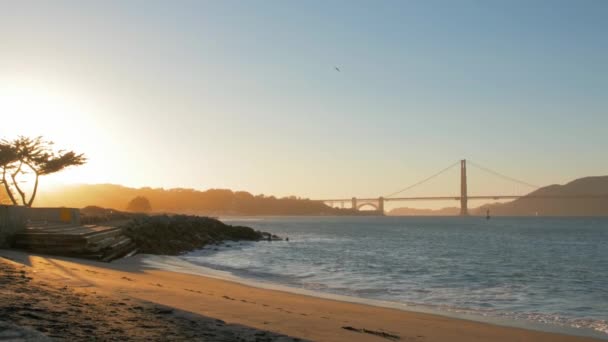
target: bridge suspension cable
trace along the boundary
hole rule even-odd
[[[525,182],[502,174],[496,171],[490,169],[486,167],[480,165],[469,160],[467,160],[467,163],[481,170],[489,173],[504,179],[513,182],[533,188],[537,189],[541,187],[539,186]]]
[[[383,197],[388,198],[389,198],[396,195],[411,189],[424,183],[440,175],[454,167],[460,164],[460,161],[458,161],[453,164],[452,164],[438,172],[422,180],[408,186],[400,190],[385,196]]]

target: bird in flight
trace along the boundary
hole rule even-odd
[[[341,72],[340,68],[338,66],[334,66],[334,68],[337,72]]]

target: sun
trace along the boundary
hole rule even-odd
[[[49,185],[59,183],[89,182],[98,180],[102,175],[103,171],[91,166],[91,162],[95,166],[95,157],[104,154],[104,144],[100,144],[102,138],[103,130],[99,121],[100,115],[96,107],[77,92],[37,82],[26,82],[8,81],[0,79],[0,117],[2,118],[0,126],[0,139],[12,139],[20,135],[32,137],[41,136],[48,140],[53,141],[58,149],[67,149],[85,153],[89,158],[89,163],[83,167],[72,168],[60,173],[47,177],[43,181]]]
[[[35,136],[39,135],[56,137],[68,141],[77,136],[77,132],[72,128],[72,124],[76,123],[80,109],[76,101],[68,99],[57,91],[37,84],[0,84],[0,111],[5,123],[0,129],[3,137],[11,137],[15,135],[22,135]]]

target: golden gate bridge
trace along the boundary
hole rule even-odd
[[[374,198],[356,198],[356,197],[340,199],[322,199],[317,201],[323,202],[331,206],[336,204],[340,204],[344,207],[345,202],[350,204],[352,210],[359,211],[362,207],[367,206],[371,207],[380,214],[384,214],[384,206],[386,202],[411,201],[436,201],[455,200],[460,202],[460,216],[468,216],[468,200],[503,200],[524,198],[529,199],[586,199],[599,198],[608,199],[608,194],[584,194],[562,195],[539,194],[521,195],[502,194],[496,195],[481,195],[469,196],[467,184],[467,160],[463,159],[422,180],[402,189],[387,195]],[[421,185],[450,170],[460,164],[460,196],[428,196],[406,197],[394,197]],[[481,170],[512,182],[518,183],[534,189],[537,189],[541,187],[504,175],[468,160],[469,164]]]

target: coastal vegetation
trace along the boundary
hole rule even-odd
[[[131,212],[143,212],[141,213],[149,212],[152,208],[149,200],[145,197],[141,196],[137,196],[130,201],[127,206],[127,210]]]
[[[13,205],[19,205],[19,199],[23,206],[31,207],[36,197],[38,189],[40,176],[52,174],[63,170],[68,167],[85,164],[86,160],[83,154],[78,154],[73,151],[55,150],[52,148],[53,142],[45,140],[41,137],[32,138],[21,136],[11,141],[5,140],[0,141],[0,166],[2,177],[0,181],[3,185],[5,194]],[[33,175],[33,188],[28,198],[21,179],[18,177]],[[19,198],[14,194],[18,194]]]
[[[90,205],[105,208],[126,208],[135,197],[145,197],[152,205],[152,213],[166,213],[215,216],[224,215],[338,215],[353,214],[353,210],[332,208],[321,202],[294,196],[279,198],[274,196],[256,195],[243,191],[234,191],[226,189],[212,189],[204,191],[182,188],[170,189],[143,187],[145,188],[133,188],[111,184],[77,184],[62,187],[47,191],[40,195],[39,202],[46,206],[64,206],[82,208]],[[128,209],[132,212],[140,211]]]

